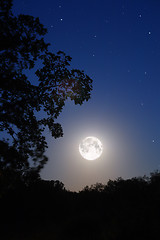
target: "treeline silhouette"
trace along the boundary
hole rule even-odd
[[[92,79],[81,70],[70,68],[71,58],[61,51],[54,53],[49,51],[49,44],[43,39],[48,30],[40,23],[39,19],[32,16],[21,14],[15,16],[12,11],[13,0],[0,0],[0,7],[0,129],[1,133],[0,138],[0,239],[5,240],[87,240],[106,240],[159,239],[160,213],[160,172],[154,172],[149,178],[143,177],[126,180],[119,178],[114,181],[110,181],[105,185],[98,183],[90,187],[86,187],[80,192],[72,192],[65,189],[64,184],[58,181],[43,181],[39,175],[40,171],[45,165],[48,159],[46,155],[47,142],[43,133],[47,127],[53,138],[63,137],[63,130],[57,119],[61,113],[67,99],[71,100],[76,104],[81,105],[91,97],[92,85]],[[39,83],[31,78],[32,74],[27,74],[31,69]]]
[[[59,181],[47,181],[40,179],[27,183],[17,181],[16,185],[9,184],[5,188],[5,182],[0,177],[0,216],[1,222],[0,239],[15,240],[54,240],[68,239],[83,240],[87,239],[102,240],[107,240],[132,239],[136,240],[141,239],[160,239],[159,231],[160,223],[160,172],[157,171],[150,174],[150,177],[139,177],[125,180],[121,178],[114,180],[109,180],[107,184],[97,183],[89,187],[87,186],[81,191],[77,193],[66,190],[63,183]]]

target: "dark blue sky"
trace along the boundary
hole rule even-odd
[[[64,131],[64,137],[57,140],[52,139],[46,129],[46,134],[49,145],[47,152],[49,159],[48,163],[43,170],[41,176],[46,179],[58,179],[63,182],[68,189],[75,190],[79,190],[83,187],[98,182],[106,183],[109,179],[114,179],[118,177],[128,178],[141,175],[148,174],[152,171],[160,168],[160,30],[159,26],[160,20],[160,1],[158,0],[88,0],[60,0],[14,0],[14,5],[13,9],[16,14],[22,13],[39,17],[41,22],[48,28],[48,33],[45,38],[47,42],[51,43],[50,50],[55,51],[62,50],[72,57],[72,67],[84,70],[93,80],[93,91],[90,101],[79,107],[68,101],[58,121],[62,124]],[[89,135],[97,136],[103,143],[104,151],[100,159],[92,162],[82,159],[78,151],[78,145],[81,139]]]

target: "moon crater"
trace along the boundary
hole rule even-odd
[[[101,141],[97,138],[92,136],[88,137],[87,137],[83,140],[82,141],[79,145],[79,151],[82,157],[88,160],[95,160],[101,156],[103,149]]]

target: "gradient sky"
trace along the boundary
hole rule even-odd
[[[72,102],[68,101],[59,119],[64,131],[64,137],[57,140],[53,140],[46,129],[46,135],[49,146],[47,153],[49,161],[41,173],[42,178],[47,179],[57,179],[63,182],[66,188],[72,190],[81,190],[84,186],[93,184],[97,182],[107,183],[108,179],[115,179],[118,177],[128,178],[146,175],[155,170],[160,168],[160,30],[159,26],[160,20],[160,0],[154,0],[44,0],[13,0],[14,5],[13,8],[15,14],[21,13],[39,17],[42,24],[48,28],[48,33],[45,38],[47,42],[51,43],[50,50],[56,52],[60,49],[72,57],[72,67],[85,71],[93,80],[93,89],[90,101],[85,103],[81,106],[75,106]],[[78,149],[79,142],[84,138],[91,135],[98,137],[102,142],[104,151],[101,157],[95,161],[87,161],[80,156]]]

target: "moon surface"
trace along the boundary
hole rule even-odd
[[[98,138],[92,136],[88,136],[90,137],[87,137],[83,140],[82,141],[79,145],[79,151],[82,157],[86,159],[87,160],[95,160],[100,157],[103,151],[102,143],[101,142]]]

